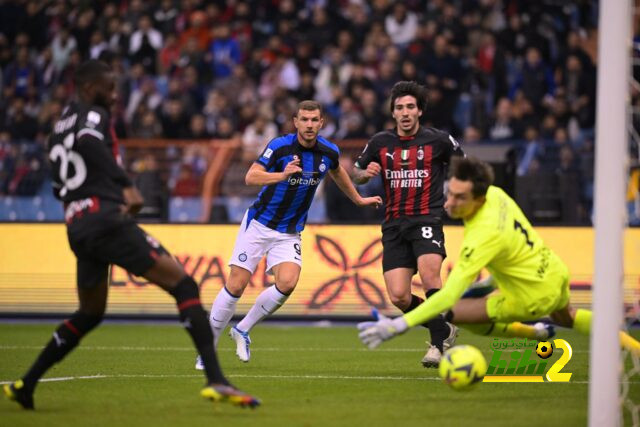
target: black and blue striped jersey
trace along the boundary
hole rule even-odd
[[[306,148],[297,141],[297,134],[288,134],[274,139],[270,142],[256,162],[265,167],[267,172],[282,172],[288,163],[299,158],[302,172],[289,176],[287,180],[264,186],[249,211],[247,225],[253,219],[270,228],[284,233],[295,233],[303,230],[311,204],[317,188],[321,181],[329,170],[336,170],[339,165],[339,148],[334,144],[326,139],[319,136],[315,145],[311,148]]]

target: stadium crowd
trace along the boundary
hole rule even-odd
[[[509,153],[513,176],[540,183],[539,176],[560,178],[575,194],[576,214],[572,222],[588,221],[592,202],[596,78],[597,1],[449,0],[374,1],[352,0],[218,0],[111,1],[107,0],[0,1],[0,195],[34,195],[48,176],[44,147],[48,133],[73,89],[73,72],[84,59],[99,57],[118,71],[120,96],[113,119],[118,138],[194,140],[239,138],[242,142],[242,160],[254,160],[265,144],[276,135],[293,131],[290,119],[300,99],[316,99],[326,108],[323,136],[336,140],[366,139],[381,129],[393,126],[386,101],[391,87],[397,80],[415,80],[429,87],[429,104],[422,123],[449,131],[467,146],[509,141],[513,148]],[[205,154],[186,150],[167,184],[173,195],[196,195],[206,167]],[[133,172],[144,173],[155,160],[147,157],[128,160]],[[634,106],[640,103],[639,91],[634,91]]]

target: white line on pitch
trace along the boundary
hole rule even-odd
[[[192,347],[159,347],[137,346],[84,346],[80,345],[76,350],[109,351],[186,351],[193,352],[196,350]],[[283,348],[268,347],[260,348],[262,347],[252,348],[252,352],[259,352],[263,351],[268,352],[358,352],[366,352],[371,351],[365,348],[316,348],[312,347],[300,348],[291,347]],[[413,352],[424,351],[424,348],[380,348],[375,350],[377,352]],[[43,348],[43,346],[36,346],[0,345],[0,350],[8,350],[33,349],[38,350]],[[235,351],[235,348],[220,348],[216,351]],[[573,350],[573,353],[588,353],[588,350]],[[489,352],[488,349],[485,353]]]
[[[391,376],[353,376],[331,375],[261,375],[239,374],[232,374],[227,377],[236,378],[273,379],[288,379],[339,380],[351,380],[378,381],[382,380],[397,381],[442,381],[438,377],[413,377]],[[201,374],[173,374],[169,375],[163,374],[129,374],[105,375],[97,374],[99,375],[75,376],[47,378],[40,380],[42,382],[54,382],[93,379],[146,378],[154,379],[169,378],[202,378]],[[588,381],[571,381],[563,384],[588,384]],[[0,384],[8,384],[12,381],[0,381]],[[629,384],[638,384],[638,381],[634,381]]]

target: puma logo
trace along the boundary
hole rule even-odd
[[[53,336],[53,337],[56,343],[57,347],[59,347],[63,346],[66,342],[63,338],[59,337],[58,333],[54,331]]]
[[[385,153],[386,155],[387,156],[391,158],[393,160],[394,158],[394,154],[396,153]]]
[[[440,248],[441,248],[441,241],[433,240],[432,239],[432,243],[436,245]]]

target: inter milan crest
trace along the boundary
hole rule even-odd
[[[246,262],[248,257],[247,258],[247,254],[244,252],[240,254],[239,253],[238,260],[242,262]]]
[[[322,162],[319,166],[319,170],[320,172],[324,172],[326,169],[326,165],[323,163]]]

